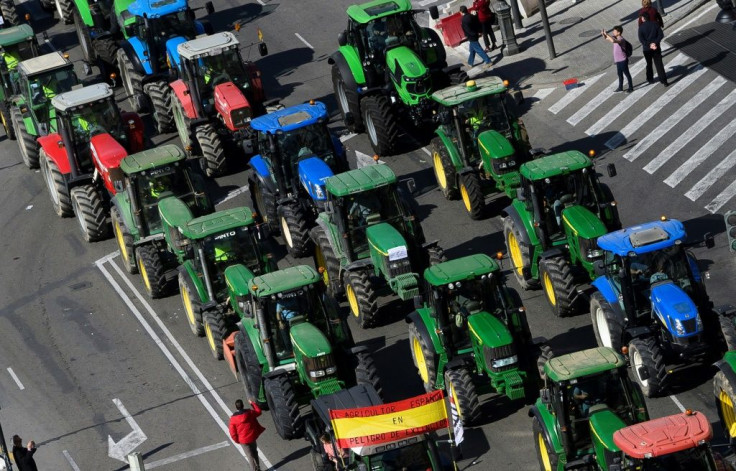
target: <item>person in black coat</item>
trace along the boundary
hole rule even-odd
[[[650,84],[654,83],[652,63],[656,68],[659,81],[666,87],[668,83],[664,67],[663,62],[660,44],[664,37],[663,31],[657,23],[650,21],[648,14],[642,14],[639,18],[640,24],[638,32],[639,41],[642,45],[642,49],[646,64],[646,79]]]
[[[37,466],[33,457],[36,451],[36,446],[34,441],[29,441],[27,445],[27,452],[25,456],[22,461],[23,465],[22,471],[38,471]]]
[[[22,438],[18,435],[14,435],[12,438],[13,445],[12,450],[13,457],[18,471],[26,471],[25,460],[28,450],[23,446],[22,442]]]
[[[472,68],[476,53],[481,58],[486,66],[491,66],[491,60],[480,45],[479,38],[482,31],[482,27],[477,17],[469,12],[467,7],[464,5],[459,8],[462,15],[461,23],[462,29],[466,36],[469,47],[469,52],[468,65]]]

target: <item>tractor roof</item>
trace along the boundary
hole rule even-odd
[[[549,378],[555,382],[568,381],[572,379],[578,378],[616,369],[627,364],[623,357],[608,347],[599,347],[591,349],[575,352],[550,359],[545,365],[545,370]]]
[[[251,225],[254,221],[251,209],[247,207],[240,207],[222,211],[217,211],[213,213],[190,220],[186,225],[180,228],[183,236],[190,239],[200,239],[226,231]]]
[[[128,10],[132,15],[139,16],[147,15],[148,18],[156,18],[181,11],[183,11],[188,7],[187,0],[136,0],[128,6]]]
[[[102,83],[98,83],[63,93],[52,98],[52,105],[58,110],[63,111],[89,103],[95,102],[113,96],[113,92],[109,85]]]
[[[332,430],[329,410],[345,409],[349,409],[379,405],[384,403],[383,402],[372,385],[360,384],[347,389],[343,389],[335,393],[321,396],[311,401],[312,408],[318,419],[322,421],[327,430]]]
[[[33,38],[35,34],[32,27],[27,24],[21,24],[21,25],[0,29],[0,47],[4,47],[14,45]]]
[[[567,151],[560,153],[546,156],[524,163],[520,169],[520,173],[525,177],[534,181],[565,174],[571,173],[592,166],[592,162],[589,158],[579,151]]]
[[[120,168],[128,175],[170,164],[176,162],[186,160],[186,155],[182,149],[178,146],[173,144],[169,144],[146,150],[126,157],[120,163]]]
[[[44,55],[22,61],[18,65],[18,70],[24,75],[29,76],[38,74],[67,66],[72,66],[72,63],[59,52],[53,52]]]
[[[374,0],[374,1],[358,5],[352,5],[347,8],[347,15],[354,21],[363,24],[368,22],[374,19],[392,15],[398,13],[412,10],[411,0]]]
[[[376,164],[363,167],[346,172],[327,178],[326,183],[326,188],[328,192],[338,197],[343,197],[351,194],[369,190],[394,183],[396,182],[396,176],[389,166],[384,164]]]
[[[223,51],[238,47],[239,42],[235,35],[230,32],[220,32],[218,33],[201,37],[182,43],[177,46],[177,51],[179,55],[188,60],[197,59],[201,57],[221,55]]]
[[[712,437],[712,430],[709,420],[704,414],[697,412],[686,412],[655,419],[623,428],[614,433],[613,438],[616,445],[627,455],[636,459],[642,459],[662,456],[697,447],[704,441],[710,441]]]
[[[250,124],[252,128],[260,132],[269,133],[286,132],[313,124],[328,118],[326,107],[322,102],[316,101],[312,104],[307,103],[293,106],[276,111],[253,119]]]
[[[672,219],[670,220],[649,222],[620,230],[598,237],[598,244],[601,249],[614,253],[620,256],[625,256],[631,253],[641,254],[660,250],[684,242],[687,236],[683,226],[679,220]]]
[[[456,106],[464,102],[485,96],[499,94],[505,92],[507,89],[502,79],[494,76],[472,79],[463,84],[455,85],[432,93],[432,98],[444,106]]]
[[[499,270],[498,264],[488,256],[484,254],[475,254],[434,265],[426,269],[424,273],[425,280],[432,285],[437,286],[464,280],[471,280],[486,274]]]
[[[298,265],[258,276],[252,279],[251,284],[251,294],[263,297],[291,290],[320,281],[321,277],[314,268],[304,265]]]

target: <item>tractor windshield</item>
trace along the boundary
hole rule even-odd
[[[428,448],[422,442],[411,445],[377,454],[369,457],[369,469],[373,470],[392,471],[425,471],[433,467]]]
[[[384,222],[392,225],[404,233],[402,208],[399,201],[395,186],[388,185],[371,190],[357,193],[343,198],[342,208],[345,214],[349,239],[353,252],[361,258],[363,258],[360,254],[368,253],[368,247],[366,235],[366,230],[368,226]]]
[[[260,255],[254,235],[246,226],[230,230],[217,235],[207,237],[203,242],[202,247],[208,269],[213,286],[213,290],[217,293],[223,292],[226,288],[224,274],[224,270],[231,265],[243,264],[255,274],[261,274]],[[222,298],[217,295],[217,299]]]
[[[220,84],[231,82],[241,89],[247,89],[250,85],[249,77],[246,71],[242,60],[236,48],[233,48],[216,55],[203,57],[197,61],[197,66],[195,70],[200,91],[204,95],[211,94],[214,87]]]
[[[135,187],[138,193],[137,198],[140,203],[137,208],[143,211],[143,218],[150,234],[160,232],[162,228],[158,204],[161,199],[171,196],[175,196],[187,204],[191,209],[195,204],[194,190],[188,174],[181,166],[172,166],[143,172],[135,175]]]
[[[57,95],[71,90],[73,86],[78,84],[78,79],[72,68],[63,69],[50,71],[33,77],[28,77],[28,82],[31,99],[33,106],[41,105],[46,103],[52,98]]]
[[[187,17],[186,11],[181,11],[156,18],[152,18],[147,21],[152,35],[155,38],[167,39],[172,37],[181,36],[187,38],[194,38],[197,34],[193,21]],[[146,38],[145,30],[141,36]]]
[[[71,110],[70,121],[75,143],[89,143],[91,137],[98,134],[107,133],[111,134],[118,142],[123,142],[125,138],[125,133],[123,130],[119,112],[116,107],[112,105],[112,100],[103,100],[84,105]]]
[[[334,169],[337,163],[331,138],[327,127],[322,123],[317,123],[276,135],[277,145],[280,151],[282,170],[288,182],[298,176],[297,165],[299,161],[312,157],[317,157],[324,161],[327,165]]]
[[[317,290],[306,287],[302,287],[292,291],[279,293],[269,299],[266,308],[270,320],[271,338],[275,339],[275,350],[280,361],[293,355],[293,349],[290,339],[290,328],[294,325],[305,322],[313,323],[321,332],[329,332],[328,315],[320,298],[320,294]]]
[[[580,205],[588,208],[595,214],[599,213],[600,188],[594,171],[590,168],[585,168],[580,171],[564,175],[558,175],[538,180],[534,182],[535,191],[541,212],[540,216],[549,235],[563,232],[562,223],[562,213],[564,208],[576,205]]]
[[[15,44],[3,46],[0,53],[3,59],[5,67],[10,71],[14,71],[16,68],[19,62],[35,57],[36,57],[37,53],[36,47],[32,41],[26,41]]]
[[[437,312],[446,312],[450,314],[449,322],[452,330],[453,342],[456,348],[464,348],[469,346],[467,319],[473,314],[483,311],[494,315],[506,321],[506,302],[502,287],[497,281],[496,276],[486,276],[479,279],[456,282],[446,285],[443,296],[436,300],[437,304],[435,308]]]
[[[709,449],[707,445],[702,445],[698,447],[682,451],[676,453],[649,459],[643,460],[643,470],[648,471],[688,471],[692,470],[713,471],[717,469]]]
[[[458,107],[462,122],[466,124],[469,134],[473,136],[474,142],[480,133],[487,130],[494,130],[502,134],[509,134],[510,130],[509,118],[504,103],[504,94],[497,94],[486,96],[463,102]]]
[[[573,433],[588,433],[590,429],[587,423],[590,414],[599,408],[598,406],[604,406],[613,412],[628,424],[632,424],[637,420],[629,391],[623,378],[615,371],[608,371],[600,374],[582,377],[570,381],[563,390],[564,403],[569,405],[568,412],[571,424],[574,428]]]
[[[415,51],[419,51],[419,29],[411,12],[404,12],[398,14],[379,18],[372,21],[363,26],[361,31],[363,50],[368,52],[368,55],[383,55],[386,49],[401,45],[406,46]]]

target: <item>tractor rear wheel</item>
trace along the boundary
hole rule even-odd
[[[426,392],[430,392],[435,390],[437,371],[437,356],[435,352],[432,348],[431,339],[423,337],[418,328],[414,323],[410,323],[409,328],[409,344],[411,352],[413,364],[417,369]]]
[[[540,380],[546,380],[546,375],[544,367],[548,361],[554,357],[554,353],[552,349],[549,345],[545,344],[539,347],[539,354],[536,361],[536,365]]]
[[[71,24],[73,21],[73,15],[75,10],[75,6],[73,0],[55,0],[57,13],[60,21],[64,24]]]
[[[202,157],[201,160],[202,169],[208,177],[216,177],[224,175],[227,170],[227,163],[224,149],[220,137],[213,126],[209,124],[205,124],[196,128],[195,133],[197,141],[199,145]]]
[[[220,311],[209,311],[204,314],[204,326],[206,339],[211,352],[216,360],[221,360],[224,358],[223,353],[223,341],[227,333],[227,328],[224,316]]]
[[[342,294],[343,287],[340,282],[339,272],[340,270],[340,264],[331,245],[327,234],[322,227],[318,226],[311,230],[310,236],[314,244],[315,265],[318,269],[323,268],[322,272],[323,280],[328,290],[333,297]]]
[[[454,399],[458,414],[464,426],[468,426],[477,424],[481,417],[481,409],[478,395],[472,379],[468,372],[465,368],[456,368],[445,371],[445,385],[448,392]]]
[[[135,251],[133,238],[123,220],[117,207],[113,206],[111,210],[111,217],[113,230],[119,249],[124,267],[128,273],[134,274],[138,273],[138,269],[135,257]]]
[[[235,335],[234,339],[235,357],[246,397],[250,401],[255,401],[263,410],[268,408],[267,403],[259,400],[262,384],[262,369],[252,345],[243,332],[239,331]]]
[[[167,133],[173,131],[175,126],[172,110],[172,91],[167,82],[163,81],[157,81],[146,84],[143,88],[145,93],[150,99],[153,118],[156,123],[158,133]],[[200,147],[204,143],[200,139]],[[224,159],[224,150],[221,157]]]
[[[82,51],[84,60],[90,64],[91,64],[96,60],[95,52],[90,34],[89,29],[82,19],[76,8],[73,12],[73,20],[77,37]]]
[[[357,365],[355,369],[356,379],[356,384],[360,385],[363,384],[372,386],[381,398],[384,396],[378,371],[372,356],[366,352],[360,352],[356,354],[357,358]]]
[[[371,95],[363,98],[360,102],[363,121],[374,152],[381,156],[389,156],[395,153],[399,133],[397,120],[394,112],[388,99],[381,95]]]
[[[279,207],[281,232],[290,255],[296,258],[303,257],[307,255],[311,246],[309,235],[309,225],[300,205],[294,205],[283,205]]]
[[[440,138],[435,138],[431,140],[432,150],[432,162],[435,175],[438,186],[447,200],[452,200],[457,199],[458,191],[456,184],[456,170],[445,145]]]
[[[736,404],[736,394],[734,391],[734,385],[729,381],[727,376],[722,371],[718,371],[714,377],[713,383],[715,399],[719,417],[724,431],[724,435],[728,438],[732,447],[736,441],[736,411],[734,407]]]
[[[534,417],[532,424],[535,446],[541,471],[556,471],[558,468],[558,458],[554,450],[548,442],[543,431],[542,425],[538,418]]]
[[[631,368],[637,381],[646,397],[651,398],[661,394],[665,387],[667,376],[665,361],[661,351],[654,338],[632,339],[629,345],[629,359]]]
[[[19,109],[15,107],[11,109],[11,115],[12,127],[18,143],[19,148],[24,164],[31,169],[39,168],[39,159],[40,147],[36,140],[36,137],[27,132],[23,117]]]
[[[289,440],[302,437],[304,432],[304,424],[299,412],[299,408],[293,387],[287,375],[283,374],[278,376],[264,379],[264,387],[267,400],[277,432],[282,439]]]
[[[110,68],[115,69],[116,67],[116,56],[118,47],[115,41],[110,37],[105,37],[94,40],[92,44],[96,57],[99,59]]]
[[[731,317],[723,315],[718,315],[722,337],[726,347],[726,351],[736,350],[736,327],[734,324],[734,319]]]
[[[71,198],[73,210],[78,220],[84,239],[88,242],[94,242],[103,240],[109,237],[110,229],[106,216],[103,203],[95,187],[91,185],[82,185],[73,188],[71,191]]]
[[[146,291],[149,297],[153,299],[161,298],[167,294],[167,282],[165,274],[165,270],[157,248],[153,244],[139,245],[135,252],[139,271],[143,280]]]
[[[444,251],[441,247],[437,246],[427,248],[429,263],[430,266],[445,262],[447,258]]]
[[[72,217],[74,214],[71,200],[64,175],[60,172],[57,166],[48,156],[43,149],[40,152],[40,161],[41,171],[47,186],[52,203],[53,208],[57,215],[61,217]]]
[[[351,132],[358,133],[363,131],[363,125],[362,116],[360,110],[360,98],[357,91],[347,87],[340,73],[338,65],[332,65],[332,75],[333,87],[337,102],[344,120],[345,120],[347,113],[351,113],[353,120],[352,124],[345,123],[347,129]]]
[[[590,307],[589,311],[591,316],[592,324],[596,340],[599,346],[612,348],[615,352],[620,352],[623,345],[623,334],[624,326],[619,317],[612,307],[601,294],[596,292],[591,296]]]
[[[473,220],[477,220],[483,217],[485,210],[485,199],[477,173],[473,172],[468,172],[460,175],[460,194],[465,208],[467,212]]]
[[[204,336],[204,328],[201,309],[201,302],[192,282],[189,274],[180,271],[178,275],[178,282],[182,301],[190,328],[195,336],[201,337]]]
[[[541,283],[547,299],[548,303],[557,317],[565,317],[574,313],[576,309],[574,302],[576,297],[576,285],[574,277],[568,261],[561,257],[550,257],[541,261],[539,265]]]
[[[504,236],[507,248],[512,264],[512,270],[517,281],[524,290],[531,289],[537,285],[536,280],[532,279],[530,275],[531,269],[531,248],[523,243],[519,231],[524,229],[516,227],[511,217],[506,217],[503,222]]]
[[[260,215],[263,222],[268,224],[268,227],[272,230],[278,230],[277,215],[277,207],[275,195],[271,191],[267,189],[263,182],[260,178],[255,177],[254,182],[253,197],[256,210]]]
[[[5,22],[9,25],[13,26],[17,26],[21,24],[18,14],[16,6],[12,0],[2,0],[0,3],[0,11]]]
[[[5,133],[9,140],[15,140],[16,136],[14,124],[12,120],[13,113],[9,110],[5,104],[0,102],[0,120],[4,129]]]
[[[372,327],[375,325],[378,312],[378,305],[375,291],[367,270],[359,270],[348,272],[345,276],[344,285],[350,310],[359,326],[364,329]]]
[[[183,147],[189,149],[192,145],[192,138],[189,120],[186,115],[178,98],[172,96],[172,116]]]
[[[128,98],[128,102],[134,112],[138,113],[147,111],[148,100],[145,96],[142,81],[142,76],[135,70],[131,61],[126,52],[123,48],[119,48],[116,55],[120,77],[123,87]]]

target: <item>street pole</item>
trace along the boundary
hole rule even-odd
[[[522,25],[520,11],[518,5],[518,0],[510,0],[510,7],[515,28],[522,29],[523,27],[523,23]]]
[[[538,0],[538,4],[540,12],[541,19],[545,33],[549,54],[549,59],[553,59],[556,58],[556,53],[554,45],[553,40],[552,34],[546,9],[545,0]],[[659,0],[657,3],[659,4]]]

